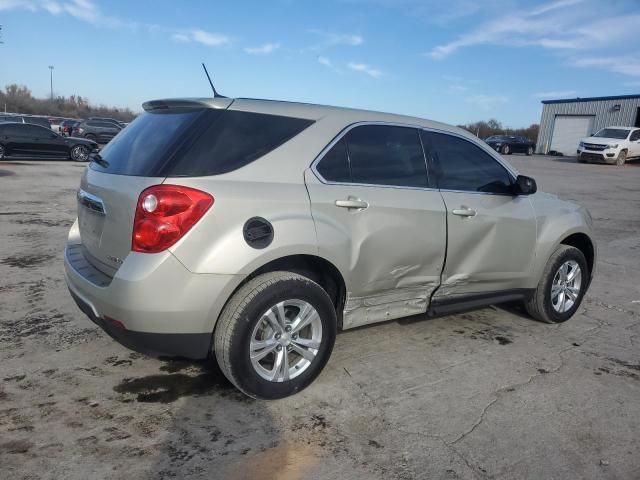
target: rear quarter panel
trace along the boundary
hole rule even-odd
[[[193,273],[248,274],[272,260],[289,255],[302,254],[317,255],[317,240],[307,192],[300,172],[300,183],[289,183],[225,180],[223,176],[191,178],[169,178],[163,183],[182,185],[208,192],[214,197],[214,204],[201,220],[175,245],[169,250]],[[247,220],[254,217],[262,217],[270,222],[274,231],[273,242],[265,248],[259,249],[250,246],[244,239],[243,228]]]

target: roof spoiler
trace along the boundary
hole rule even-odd
[[[183,109],[206,108],[225,109],[229,107],[234,100],[224,97],[217,97],[215,98],[197,98],[175,99],[164,99],[148,101],[142,104],[143,109],[148,112],[169,109]]]

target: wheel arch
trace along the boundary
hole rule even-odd
[[[342,329],[342,314],[346,298],[346,284],[344,279],[338,268],[331,262],[319,256],[307,254],[292,254],[271,260],[256,268],[242,280],[228,297],[225,303],[225,306],[235,294],[241,288],[248,282],[259,275],[270,272],[277,271],[286,271],[298,274],[307,277],[320,285],[329,295],[333,303],[336,310],[336,317],[338,320],[338,329]],[[224,310],[224,305],[220,312]],[[216,326],[218,322],[216,318]]]
[[[591,278],[594,270],[595,258],[595,245],[589,236],[581,231],[570,235],[561,240],[559,244],[564,245],[573,246],[582,252],[586,259],[589,270],[589,277]]]

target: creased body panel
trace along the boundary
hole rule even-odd
[[[439,284],[446,245],[445,206],[438,191],[426,189],[324,184],[319,181],[311,171],[305,173],[318,240],[319,255],[333,263],[343,275],[347,290],[347,301],[343,321],[343,329],[424,312],[427,310],[430,294]],[[351,197],[367,202],[369,206],[361,210],[338,207],[335,202]]]
[[[536,252],[536,223],[535,214],[528,197],[443,191],[442,194],[448,209],[448,240],[446,264],[442,276],[442,284],[433,298],[441,298],[451,295],[493,292],[529,287],[529,281]],[[476,211],[475,216],[460,216],[453,213],[454,210],[467,208]]]

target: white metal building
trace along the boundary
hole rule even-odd
[[[589,136],[602,128],[609,126],[619,126],[640,127],[640,95],[625,95],[619,96],[551,100],[542,101],[543,107],[537,144],[537,153],[560,152],[565,155],[575,155],[578,142],[581,138]]]

